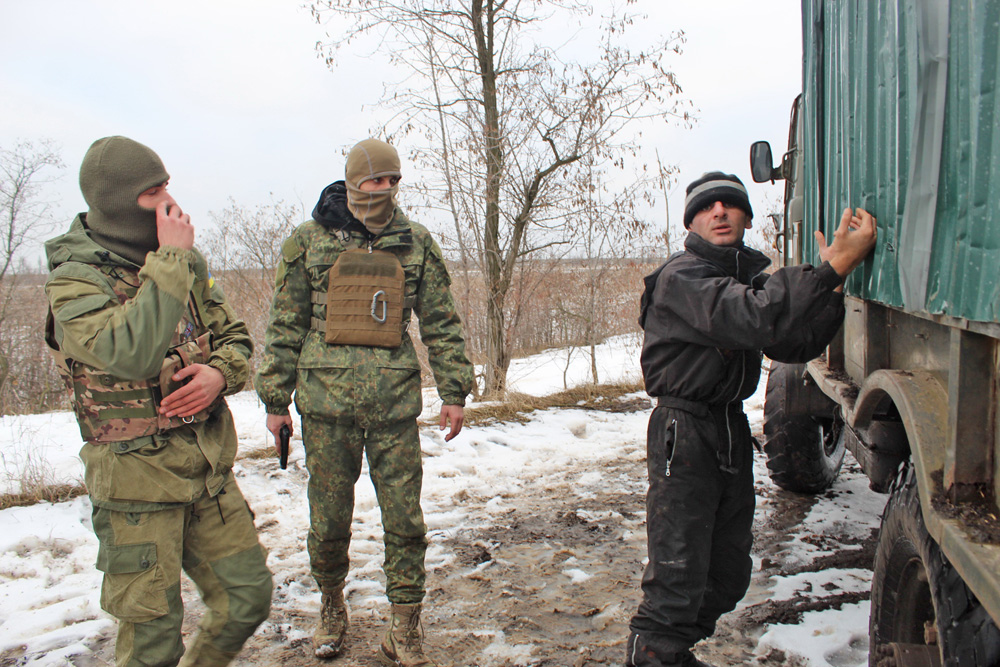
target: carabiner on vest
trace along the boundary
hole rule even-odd
[[[384,323],[387,318],[387,301],[385,292],[382,290],[378,290],[373,296],[371,306],[371,315],[378,323]],[[382,313],[380,318],[376,313],[376,309],[380,295],[383,298],[381,302],[382,308]]]

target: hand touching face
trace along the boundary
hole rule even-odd
[[[142,207],[156,211],[157,229],[157,234],[160,246],[171,246],[187,249],[193,248],[194,236],[194,229],[189,216],[183,212],[171,195],[167,190],[167,182],[148,189],[137,197],[137,203]]]

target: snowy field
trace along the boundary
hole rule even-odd
[[[0,664],[46,666],[105,664],[86,661],[101,641],[113,636],[114,621],[99,609],[100,576],[94,566],[98,546],[90,525],[91,506],[85,497],[66,502],[0,511],[0,656],[16,656],[16,662],[0,660]],[[442,537],[489,520],[454,499],[472,496],[489,498],[484,512],[501,513],[527,479],[542,479],[567,462],[594,461],[580,483],[614,485],[617,479],[601,479],[602,462],[608,448],[628,444],[639,458],[649,412],[584,414],[576,410],[549,410],[534,414],[528,423],[469,427],[447,444],[435,426],[421,429],[421,442],[425,455],[423,506],[429,530],[428,570],[441,567],[454,557],[441,546]],[[262,540],[268,548],[278,594],[306,601],[305,609],[315,614],[320,599],[308,579],[308,558],[303,547],[308,518],[306,497],[299,482],[304,467],[303,452],[296,432],[287,472],[278,469],[273,459],[237,461],[236,475],[262,529]],[[84,474],[77,453],[82,443],[73,416],[65,413],[0,418],[0,489],[16,493],[26,475],[55,482],[79,482]],[[819,667],[848,667],[867,664],[868,601],[831,610],[805,613],[798,625],[769,625],[756,641],[759,657],[778,649],[798,664]],[[826,554],[822,542],[807,538],[833,527],[862,541],[876,527],[885,498],[867,490],[867,481],[856,472],[842,475],[828,501],[816,503],[805,515],[782,555],[789,563],[807,563]],[[376,500],[365,469],[357,489],[351,575],[348,582],[352,613],[384,604],[384,593],[376,579],[382,565],[381,528]],[[583,350],[570,355],[564,349],[514,361],[509,372],[511,389],[540,396],[563,389],[564,375],[570,387],[589,380],[589,359]],[[774,579],[770,588],[747,598],[745,605],[766,599],[781,600],[833,589],[854,593],[868,590],[871,572],[863,569],[831,569]],[[254,394],[244,392],[228,400],[235,417],[242,452],[271,447],[263,409]],[[638,341],[624,336],[599,347],[601,382],[638,378]],[[529,648],[497,646],[491,654],[495,665],[534,665],[540,659]],[[761,428],[764,382],[746,406],[755,433]],[[424,418],[433,418],[440,407],[434,390],[426,390]],[[286,628],[279,634],[291,641],[309,636],[312,627]],[[758,485],[771,486],[762,460],[756,462]],[[569,569],[567,576],[586,579],[587,571]]]

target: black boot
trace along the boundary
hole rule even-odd
[[[655,651],[648,648],[642,638],[634,632],[629,635],[626,646],[626,652],[625,667],[665,667],[663,662],[657,658]]]
[[[695,658],[689,650],[669,650],[658,642],[643,637],[634,632],[629,635],[626,647],[626,656],[625,667],[714,667]]]

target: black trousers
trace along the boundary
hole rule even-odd
[[[649,483],[647,515],[648,562],[642,580],[643,599],[629,629],[654,643],[659,650],[682,653],[714,632],[718,617],[734,608],[748,590],[752,565],[750,554],[755,501],[753,485],[753,446],[749,426],[741,404],[714,409],[704,405],[675,401],[668,408],[662,405],[653,411],[648,427],[647,456]]]

